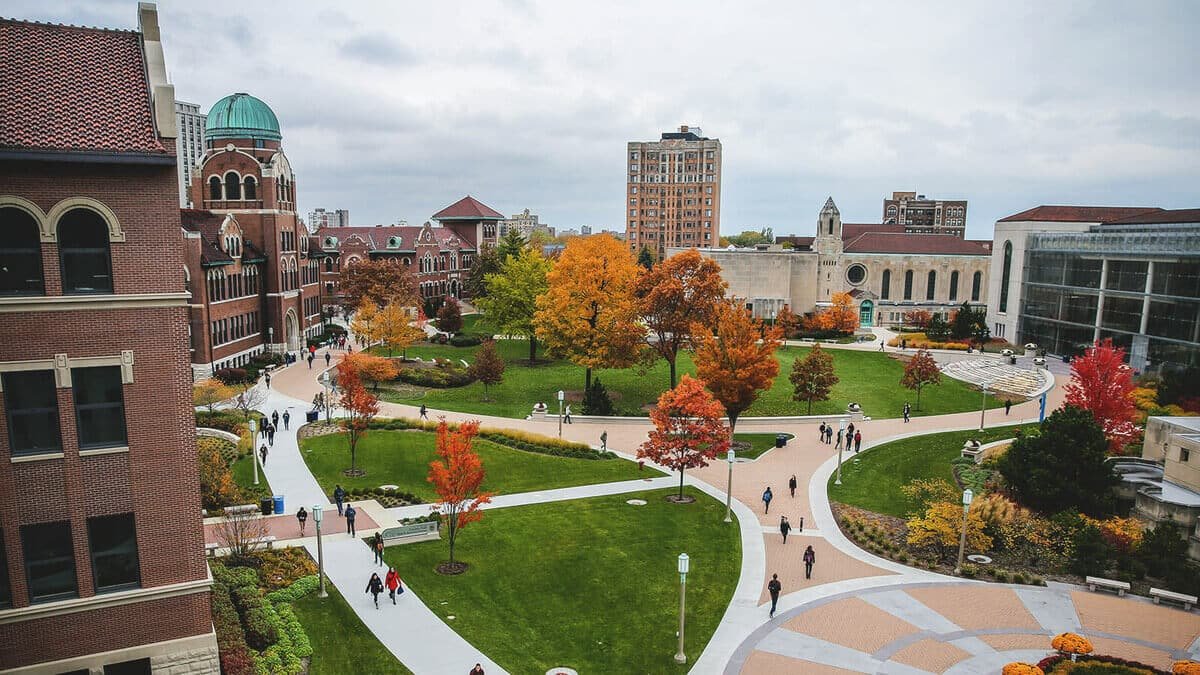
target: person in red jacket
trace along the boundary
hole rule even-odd
[[[385,585],[388,590],[389,594],[394,606],[396,603],[396,596],[398,592],[403,593],[403,589],[401,585],[401,580],[398,574],[393,568],[389,568],[385,578]]]

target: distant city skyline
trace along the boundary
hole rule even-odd
[[[769,226],[778,234],[810,234],[813,214],[832,195],[848,222],[878,221],[880,201],[898,189],[970,201],[966,237],[988,238],[995,220],[1043,203],[1191,207],[1200,177],[1200,47],[1189,35],[1200,20],[1200,4],[1180,2],[1098,2],[836,6],[699,3],[676,5],[610,4],[598,11],[563,3],[495,1],[464,8],[452,5],[380,5],[343,11],[310,1],[293,2],[284,14],[267,5],[240,5],[232,15],[224,7],[164,2],[159,7],[168,67],[179,99],[199,103],[203,112],[223,95],[244,90],[266,101],[278,115],[300,186],[302,214],[327,203],[351,209],[358,223],[424,222],[441,206],[469,193],[507,214],[531,204],[546,221],[566,228],[592,223],[623,230],[624,214],[614,196],[625,181],[627,140],[652,137],[685,121],[724,144],[721,234]],[[72,2],[14,0],[3,14],[33,20],[133,28],[127,0]],[[679,77],[682,53],[687,60],[704,78]],[[920,45],[903,26],[921,26]]]

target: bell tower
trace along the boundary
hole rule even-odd
[[[818,305],[830,302],[833,293],[842,291],[840,261],[843,250],[842,223],[839,210],[830,196],[821,210],[817,222],[817,231],[812,247],[818,255],[818,283],[816,300]]]

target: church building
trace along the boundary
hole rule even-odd
[[[928,234],[906,233],[904,224],[844,224],[836,204],[830,197],[818,215],[815,236],[778,237],[774,245],[760,245],[754,248],[701,249],[701,254],[718,262],[729,285],[728,296],[744,299],[756,317],[773,318],[786,305],[800,315],[827,307],[836,293],[847,292],[854,298],[862,327],[900,325],[904,314],[918,309],[947,315],[965,301],[979,306],[985,301],[991,242],[966,240],[951,234]],[[684,251],[680,248],[669,248],[668,256]]]

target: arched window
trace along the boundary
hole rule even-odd
[[[890,270],[884,270],[882,274],[881,290],[880,297],[885,300],[890,298]]]
[[[11,208],[0,208],[0,260],[0,295],[44,295],[44,285],[42,271],[39,227],[34,218],[23,209]]]
[[[231,171],[225,174],[225,200],[241,200],[240,180],[238,176],[235,172]]]
[[[221,179],[216,176],[212,176],[209,180],[210,200],[222,200],[222,186]]]
[[[333,272],[333,260],[330,256],[325,259],[325,272]]]
[[[931,270],[928,274],[926,294],[926,300],[934,300],[936,291],[936,271]]]
[[[252,176],[247,176],[244,180],[244,198],[247,200],[257,200],[257,184],[256,179]]]
[[[980,298],[981,284],[982,274],[980,271],[976,271],[973,276],[972,284],[971,299],[972,302],[978,302]]]
[[[950,279],[949,296],[949,301],[956,301],[958,293],[959,273],[956,269],[956,271],[952,271]]]
[[[1002,275],[998,307],[998,311],[1002,313],[1007,312],[1009,286],[1011,271],[1012,249],[1011,241],[1006,241],[1004,247],[1003,256]]]
[[[905,271],[904,286],[904,300],[912,300],[913,273],[912,270]]]
[[[63,215],[57,224],[63,294],[94,294],[111,293],[113,289],[112,270],[109,243],[109,226],[100,215],[90,209],[76,208]]]

